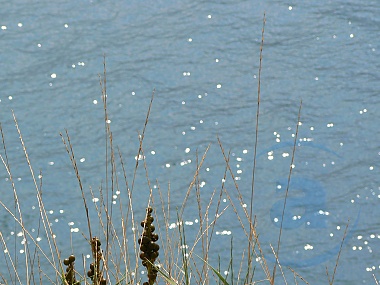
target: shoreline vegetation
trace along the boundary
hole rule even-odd
[[[19,260],[16,253],[17,246],[10,241],[5,239],[0,228],[0,241],[4,255],[3,260],[6,265],[0,269],[0,284],[64,284],[68,285],[91,284],[96,285],[117,284],[140,284],[144,285],[163,284],[279,284],[287,284],[284,270],[290,271],[296,284],[310,284],[293,269],[281,267],[281,248],[282,220],[276,245],[271,245],[273,266],[268,263],[260,239],[260,235],[256,230],[257,221],[253,213],[253,208],[260,107],[260,89],[264,39],[265,17],[264,13],[260,51],[254,150],[252,173],[252,185],[249,201],[245,201],[230,165],[230,152],[224,149],[222,141],[217,136],[217,141],[225,166],[222,183],[208,196],[201,192],[199,174],[210,146],[208,146],[202,155],[196,157],[196,168],[193,177],[189,177],[189,185],[182,202],[182,206],[176,209],[171,209],[170,198],[170,183],[167,190],[153,189],[148,172],[149,168],[145,160],[143,143],[154,99],[153,91],[143,128],[139,136],[139,146],[136,157],[134,170],[129,180],[121,150],[113,144],[113,134],[108,122],[106,66],[104,58],[103,75],[99,77],[104,109],[105,151],[105,184],[99,187],[99,194],[84,188],[68,130],[60,134],[62,141],[75,173],[83,201],[83,209],[78,209],[79,215],[86,215],[88,233],[84,234],[83,242],[88,243],[92,258],[86,259],[83,252],[60,252],[42,195],[42,183],[33,168],[14,112],[13,117],[24,155],[34,185],[39,211],[39,233],[46,241],[46,246],[40,244],[35,234],[29,231],[24,221],[22,208],[22,201],[16,189],[7,155],[6,141],[0,124],[3,147],[2,162],[11,183],[14,199],[14,205],[6,205],[0,197],[1,208],[15,223],[15,232],[21,232],[24,240],[22,245],[25,259]],[[233,237],[229,245],[230,257],[227,263],[228,270],[223,272],[220,260],[211,258],[215,236],[215,226],[228,208],[232,208],[240,227],[241,235],[246,239],[246,250],[235,255]],[[198,212],[198,222],[195,238],[190,238],[185,231],[183,215],[190,197],[196,197]],[[135,186],[136,174],[142,168],[145,173],[149,194],[145,205],[139,205],[138,212],[133,201],[133,193],[139,186]],[[296,124],[297,128],[295,136],[286,192],[282,212],[283,219],[292,172],[302,105],[301,101]],[[346,234],[346,228],[334,267],[331,272],[326,268],[325,284],[334,284],[342,247]],[[123,204],[120,200],[116,207],[112,202],[112,197],[117,192],[122,193],[128,202]],[[89,195],[93,198],[99,195],[100,201],[89,208]],[[228,190],[224,185],[229,178],[234,184],[234,190]],[[256,274],[261,269],[266,279],[257,280]],[[168,229],[175,213],[175,230]],[[54,270],[54,276],[47,275],[46,265]],[[117,171],[123,173],[123,181],[118,180]],[[227,197],[227,206],[221,203],[222,196]],[[145,217],[138,217],[136,213],[145,211]],[[91,219],[94,209],[97,220]]]

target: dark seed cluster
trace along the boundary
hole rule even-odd
[[[100,266],[102,258],[101,242],[100,241],[97,237],[93,237],[91,241],[92,254],[94,259],[94,262],[90,264],[90,269],[87,273],[87,275],[93,282],[93,284],[106,285],[106,280],[103,278],[102,273],[100,269]]]
[[[64,259],[64,261],[63,262],[66,267],[67,265],[66,269],[65,278],[67,282],[67,284],[72,285],[78,284],[77,283],[75,276],[74,267],[75,256],[74,255],[70,255],[69,258]]]
[[[153,285],[156,279],[158,270],[153,265],[155,261],[159,254],[159,245],[155,242],[158,240],[158,236],[155,232],[154,234],[155,228],[153,224],[154,219],[152,216],[153,209],[149,206],[146,210],[146,218],[141,223],[141,225],[144,229],[142,235],[142,237],[138,239],[138,244],[139,242],[141,252],[140,257],[142,260],[142,265],[147,268],[148,278],[148,282],[144,282],[143,285]]]

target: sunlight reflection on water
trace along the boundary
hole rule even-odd
[[[340,279],[360,282],[373,279],[362,272],[379,273],[380,266],[373,250],[379,245],[379,233],[373,230],[380,223],[375,219],[380,193],[379,180],[377,176],[379,152],[376,132],[379,119],[377,94],[379,90],[377,44],[373,29],[377,22],[378,6],[369,1],[362,10],[354,11],[334,3],[329,6],[319,2],[314,5],[270,3],[209,4],[171,3],[169,7],[146,9],[137,4],[116,2],[109,6],[104,3],[75,3],[69,0],[62,11],[76,7],[71,14],[58,13],[53,3],[36,6],[32,3],[12,7],[0,24],[0,36],[2,40],[3,67],[0,72],[3,93],[0,99],[2,125],[5,131],[17,188],[22,196],[27,224],[37,221],[38,210],[29,173],[18,142],[9,110],[15,110],[35,169],[41,169],[43,195],[62,250],[69,251],[68,232],[79,237],[86,231],[85,222],[76,216],[83,207],[75,176],[62,147],[58,133],[67,128],[72,136],[86,190],[96,188],[104,182],[104,141],[102,101],[97,74],[102,71],[102,54],[106,52],[110,119],[115,141],[127,161],[148,161],[150,178],[164,184],[171,182],[174,206],[180,204],[196,168],[197,157],[210,142],[211,146],[197,186],[207,194],[230,180],[223,178],[225,164],[216,140],[218,134],[227,152],[231,150],[231,169],[245,199],[249,197],[251,183],[257,79],[262,11],[267,10],[268,24],[265,36],[258,150],[261,155],[258,159],[255,195],[258,200],[255,208],[264,241],[277,242],[279,213],[271,208],[283,198],[277,194],[286,189],[286,180],[292,155],[291,145],[295,136],[296,111],[300,96],[304,102],[293,170],[295,184],[300,188],[306,184],[309,190],[324,189],[326,207],[307,214],[310,219],[325,217],[326,226],[318,231],[305,221],[305,204],[314,207],[299,190],[289,199],[303,198],[292,203],[289,225],[298,224],[297,228],[288,227],[284,239],[284,252],[300,260],[321,252],[340,242],[348,216],[352,215],[351,225],[361,207],[361,217],[343,252],[348,261],[343,261]],[[228,211],[215,233],[226,245],[239,229],[234,213]],[[146,153],[137,155],[139,130],[143,127],[152,88],[157,92],[144,144]],[[196,204],[190,204],[185,223],[190,232],[198,226]],[[21,245],[24,238],[13,231],[6,215],[0,214],[7,239],[15,235]],[[4,171],[0,188],[8,189],[11,181]],[[138,202],[146,200],[145,190],[140,189],[135,198]],[[116,193],[111,202],[118,204],[124,193]],[[4,201],[12,206],[13,198],[10,194]],[[39,20],[34,21],[37,8],[41,13]],[[99,204],[100,198],[93,196],[92,201]],[[227,197],[222,197],[223,204],[229,204]],[[311,273],[304,271],[305,276],[312,278]],[[316,265],[316,272],[325,270]],[[358,267],[356,259],[364,261]],[[228,189],[234,189],[234,185],[227,184]],[[250,207],[244,202],[240,208]],[[131,6],[135,12],[129,13]]]

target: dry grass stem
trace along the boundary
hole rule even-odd
[[[276,253],[276,261],[273,270],[273,272],[271,284],[273,285],[274,283],[277,265],[278,263],[278,258],[280,250],[282,232],[283,228],[284,217],[285,213],[287,200],[289,191],[291,178],[292,174],[292,171],[294,167],[295,153],[298,139],[299,127],[301,121],[300,120],[302,105],[302,99],[299,106],[298,115],[296,129],[292,151],[291,161],[289,169],[288,177],[283,206],[281,218],[279,235],[278,238]]]

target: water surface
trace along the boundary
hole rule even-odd
[[[220,189],[225,165],[216,137],[220,137],[226,151],[231,150],[231,166],[244,198],[250,196],[254,148],[259,56],[263,14],[266,10],[265,41],[263,55],[258,151],[254,209],[266,252],[271,253],[269,243],[276,245],[279,229],[277,220],[286,187],[299,106],[302,98],[301,122],[288,203],[289,215],[282,239],[284,265],[293,266],[310,284],[326,284],[325,267],[333,268],[337,250],[349,219],[348,234],[342,252],[335,284],[374,283],[372,274],[378,275],[380,268],[377,251],[380,236],[377,208],[380,195],[379,170],[379,75],[380,61],[378,56],[380,23],[378,18],[380,7],[377,1],[306,1],[299,3],[252,1],[195,1],[187,3],[174,1],[116,1],[112,2],[96,1],[54,3],[49,1],[29,2],[24,1],[2,2],[0,22],[0,81],[2,88],[0,95],[0,118],[5,135],[11,170],[24,208],[26,221],[36,221],[35,191],[13,121],[11,110],[15,112],[35,172],[43,175],[43,194],[62,251],[72,251],[66,241],[72,228],[86,233],[86,221],[76,213],[84,211],[77,182],[59,134],[67,129],[71,137],[85,190],[98,189],[105,179],[104,170],[105,140],[102,102],[98,74],[103,74],[103,54],[107,62],[107,99],[115,146],[119,146],[131,175],[138,146],[138,132],[143,129],[147,108],[154,88],[155,97],[144,143],[144,150],[152,183],[166,189],[170,180],[172,208],[181,204],[196,168],[196,150],[200,156],[207,146],[211,146],[200,175],[201,190],[206,196],[216,188]],[[239,228],[233,211],[229,209],[216,227],[221,253],[229,245],[231,234],[239,245]],[[145,182],[145,173],[141,168],[134,198],[145,205],[149,191]],[[1,175],[1,199],[11,206],[13,197],[7,172],[3,168]],[[8,215],[2,210],[0,217],[3,237],[12,239],[15,234]],[[197,206],[193,196],[185,219],[194,222]],[[74,247],[84,246],[82,235],[74,232]],[[229,180],[226,186],[233,193],[234,184]],[[244,248],[235,248],[238,257]],[[194,227],[188,225],[189,234]],[[0,267],[5,267],[1,258]]]

